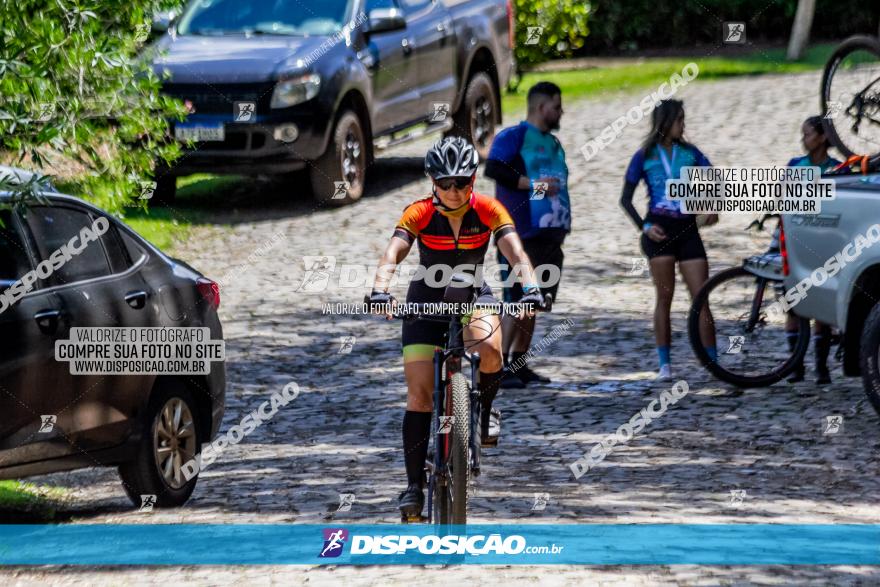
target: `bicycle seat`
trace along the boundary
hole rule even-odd
[[[754,255],[743,260],[743,267],[749,272],[757,276],[772,280],[779,281],[784,280],[782,256],[777,252],[768,252],[760,255]]]

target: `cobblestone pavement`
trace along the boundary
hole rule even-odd
[[[565,271],[555,313],[540,317],[537,339],[568,317],[574,326],[533,362],[554,379],[551,385],[502,392],[496,405],[505,413],[501,447],[488,452],[471,504],[474,523],[878,523],[880,507],[871,496],[880,494],[877,417],[863,399],[859,380],[844,380],[836,367],[833,384],[818,389],[812,382],[738,392],[708,377],[693,360],[684,330],[688,302],[682,282],[673,307],[673,360],[676,373],[688,381],[691,392],[626,446],[620,446],[599,466],[576,482],[567,465],[637,411],[666,386],[652,380],[655,359],[650,326],[653,292],[648,276],[630,276],[631,259],[640,257],[635,231],[617,204],[626,164],[647,129],[647,121],[626,129],[621,137],[587,164],[578,152],[582,143],[638,102],[642,94],[622,94],[567,105],[560,137],[569,155],[574,230],[565,247]],[[283,213],[265,212],[253,204],[230,216],[232,227],[192,239],[181,256],[210,276],[220,277],[241,264],[277,232],[288,240],[250,263],[223,289],[221,310],[228,348],[229,401],[224,430],[291,379],[305,391],[275,418],[225,454],[202,477],[188,506],[178,511],[144,514],[130,511],[114,470],[91,470],[40,477],[34,481],[71,487],[73,519],[85,523],[398,522],[395,501],[404,480],[399,438],[405,391],[399,352],[399,324],[357,316],[322,315],[322,302],[358,302],[367,290],[332,287],[322,294],[294,293],[304,276],[302,255],[334,255],[339,263],[376,262],[404,205],[427,192],[419,158],[428,143],[405,145],[376,163],[366,198],[350,208],[312,212],[310,203],[294,204]],[[718,165],[782,164],[799,151],[799,126],[817,107],[818,74],[735,79],[691,84],[679,93],[686,101],[688,137]],[[485,577],[488,570],[468,567],[449,569],[259,567],[17,571],[13,583],[53,581],[62,584],[177,582],[212,584],[243,581],[259,584],[409,584],[417,574],[429,584]],[[498,567],[494,581],[567,584],[872,583],[880,580],[869,567],[674,567]],[[703,232],[713,272],[760,248],[742,229],[748,220],[731,216]],[[831,413],[845,416],[842,432],[823,436],[821,424]],[[350,512],[337,512],[340,492],[357,496]],[[536,492],[551,494],[546,510],[531,511]],[[338,353],[343,336],[357,337],[350,355]],[[745,490],[741,505],[731,506],[731,490]],[[481,177],[477,188],[492,194],[492,184]]]

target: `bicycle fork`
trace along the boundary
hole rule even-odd
[[[428,481],[428,522],[433,524],[433,501],[435,489],[438,482],[438,477],[441,473],[442,451],[441,436],[438,432],[440,428],[440,418],[445,402],[444,394],[445,390],[442,374],[444,359],[444,352],[436,347],[433,359],[434,369],[433,416],[432,420],[434,445],[433,464]]]
[[[470,426],[470,452],[471,468],[474,476],[480,475],[480,453],[482,429],[481,424],[481,415],[482,407],[481,394],[479,384],[479,374],[480,358],[479,354],[475,353],[470,357],[471,369],[470,414],[471,419]]]

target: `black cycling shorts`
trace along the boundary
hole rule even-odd
[[[522,240],[523,247],[531,262],[534,269],[542,265],[550,265],[557,268],[560,279],[551,285],[540,285],[542,294],[550,293],[552,301],[556,300],[563,265],[564,255],[562,248],[562,241],[558,238],[535,237]],[[503,291],[503,298],[505,303],[514,303],[519,302],[523,295],[522,286],[518,279],[509,287],[505,287]],[[501,277],[504,282],[508,281],[510,272],[513,268],[499,250],[498,255],[499,264],[507,265],[509,269],[501,271]],[[549,275],[542,271],[542,279],[548,279]]]
[[[402,344],[405,360],[416,359],[411,355],[412,345],[426,345],[444,348],[447,341],[449,322],[416,319],[402,321]],[[431,288],[420,282],[411,282],[406,299],[407,303],[435,303],[442,302],[444,289],[438,288]],[[484,283],[480,288],[475,304],[499,304],[488,284]],[[421,359],[425,358],[428,349],[426,347],[419,349],[414,349],[421,351]],[[407,347],[411,347],[408,351]]]
[[[664,241],[656,242],[643,233],[641,237],[641,249],[649,259],[662,256],[672,256],[679,261],[684,261],[694,259],[706,259],[707,255],[694,218],[690,217],[681,219],[653,215],[649,215],[646,221],[656,224],[662,227],[668,236]]]

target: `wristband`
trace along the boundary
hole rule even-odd
[[[533,283],[528,283],[530,284],[525,284],[521,287],[524,293],[528,290],[537,290],[539,289],[538,285]]]
[[[534,180],[530,179],[529,180],[529,190],[530,194],[533,194],[535,190],[534,185],[535,184]]]
[[[642,232],[646,232],[645,233],[653,226],[653,223],[649,222],[644,222],[642,226]]]

